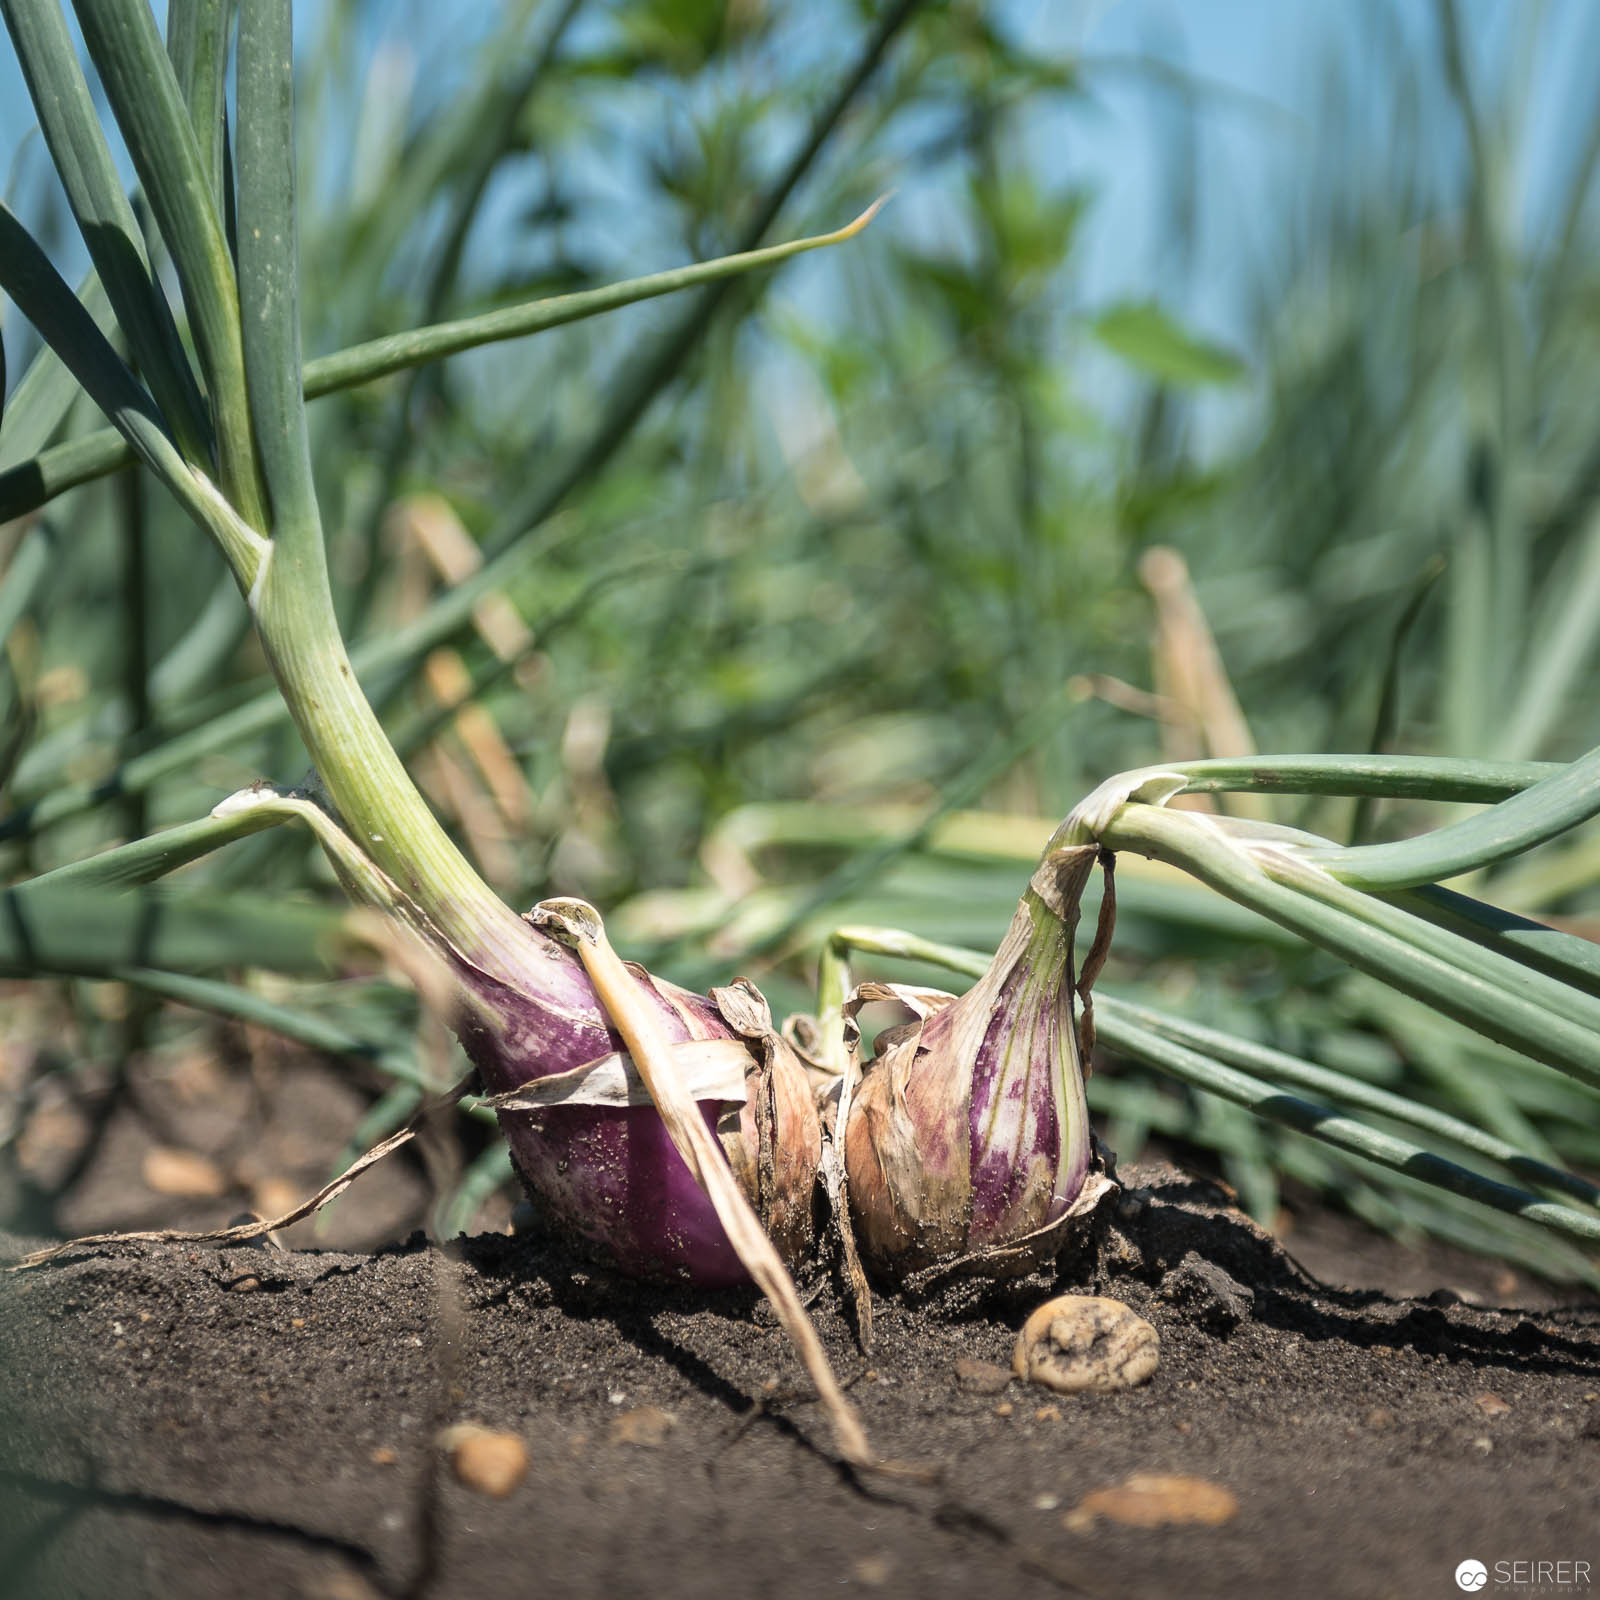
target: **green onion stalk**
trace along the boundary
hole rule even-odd
[[[397,917],[425,940],[447,969],[451,1018],[488,1094],[505,1102],[500,1115],[518,1172],[546,1215],[632,1271],[711,1284],[745,1280],[746,1266],[629,1064],[633,1058],[578,951],[506,905],[474,870],[421,798],[361,688],[337,625],[312,474],[299,329],[290,4],[273,0],[238,8],[235,251],[224,229],[226,170],[215,162],[223,100],[215,93],[228,53],[186,61],[183,82],[143,0],[74,0],[83,34],[178,281],[198,361],[192,362],[116,169],[58,0],[3,0],[2,10],[48,146],[138,377],[14,215],[0,208],[0,282],[51,350],[103,410],[132,454],[160,479],[224,553],[318,778],[316,803],[263,790],[235,798],[233,809],[310,821],[351,893]],[[631,977],[660,1036],[768,1232],[792,1258],[809,1251],[820,1129],[803,1068],[742,990],[693,995],[635,969]],[[841,231],[377,341],[319,363],[318,391],[372,379],[449,353],[776,263],[860,232],[877,206]],[[10,474],[19,493],[49,481],[36,456]]]

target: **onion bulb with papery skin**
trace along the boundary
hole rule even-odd
[[[1074,1009],[1073,941],[1081,893],[1099,852],[1091,845],[1051,851],[1036,871],[994,960],[974,987],[961,997],[885,985],[863,985],[846,1008],[851,1013],[873,998],[897,998],[918,1016],[913,1025],[886,1031],[852,1099],[844,1143],[851,1211],[861,1254],[871,1269],[894,1277],[960,1258],[988,1259],[997,1271],[1025,1270],[1054,1255],[1062,1243],[1060,1228],[1091,1175],[1091,1143]]]
[[[516,1168],[542,1219],[555,1233],[586,1241],[623,1271],[715,1287],[749,1281],[714,1207],[679,1154],[579,954],[538,925],[567,903],[550,901],[519,919],[483,886],[472,915],[465,900],[424,909],[413,896],[422,886],[415,875],[402,888],[360,849],[312,792],[256,784],[215,808],[216,817],[297,817],[312,828],[352,897],[379,908],[428,953],[415,972],[431,1006],[449,1018],[498,1114]],[[813,1247],[812,1207],[821,1155],[820,1123],[803,1067],[775,1030],[760,991],[741,980],[708,996],[695,995],[616,962],[614,1004],[641,996],[672,1059],[669,1067],[718,1139],[757,1220],[786,1259],[799,1260]]]
[[[594,1068],[624,1051],[576,954],[530,925],[512,982],[494,977],[453,951],[450,962],[461,993],[455,1027],[487,1093],[501,1101],[497,1112],[519,1177],[547,1227],[587,1242],[612,1264],[633,1275],[718,1287],[749,1281],[707,1196],[696,1182],[646,1094],[622,1098],[597,1088]],[[775,1032],[760,992],[741,982],[707,997],[682,990],[631,964],[629,968],[670,1040],[711,1065],[711,1087],[695,1096],[758,1217],[786,1259],[799,1260],[813,1247],[812,1204],[821,1147],[820,1123],[804,1072],[789,1046]],[[559,1089],[541,1096],[540,1085],[553,1082]],[[507,973],[503,950],[496,966]]]

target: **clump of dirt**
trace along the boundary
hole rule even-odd
[[[172,1245],[86,1252],[0,1284],[0,1585],[27,1596],[371,1596],[825,1594],[1191,1596],[1447,1594],[1462,1560],[1600,1562],[1592,1493],[1600,1465],[1600,1309],[1582,1304],[1507,1309],[1470,1304],[1451,1289],[1421,1299],[1315,1279],[1213,1186],[1166,1166],[1125,1170],[1126,1189],[1087,1250],[1048,1274],[997,1286],[967,1282],[877,1303],[875,1350],[861,1356],[831,1284],[818,1283],[812,1314],[881,1454],[934,1470],[937,1478],[855,1476],[829,1454],[827,1428],[782,1335],[754,1293],[694,1294],[617,1279],[539,1239],[484,1235],[441,1250],[418,1237],[370,1255]],[[1006,1379],[1018,1327],[1044,1298],[1071,1291],[1115,1296],[1157,1327],[1162,1359],[1151,1382],[1119,1393],[1060,1395]],[[522,1441],[527,1468],[493,1496],[465,1482],[450,1447],[467,1422]],[[1459,1282],[1462,1259],[1439,1253],[1400,1267]],[[1338,1277],[1361,1284],[1363,1232],[1349,1230]],[[1339,1255],[1323,1229],[1320,1271]]]

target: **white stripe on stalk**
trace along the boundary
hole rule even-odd
[[[272,548],[271,541],[247,523],[207,475],[197,468],[185,464],[183,471],[184,483],[178,487],[188,490],[189,507],[213,535],[237,577],[251,591],[258,586]]]

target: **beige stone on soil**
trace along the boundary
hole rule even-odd
[[[885,1557],[878,1555],[871,1555],[859,1558],[853,1563],[853,1570],[856,1580],[865,1587],[880,1588],[887,1584],[893,1573],[893,1563]]]
[[[476,1492],[499,1498],[507,1497],[520,1483],[528,1470],[528,1453],[522,1439],[514,1434],[495,1431],[473,1423],[462,1423],[445,1430],[440,1441],[449,1453],[453,1471],[460,1482]]]
[[[145,1153],[141,1168],[141,1175],[146,1186],[158,1194],[184,1199],[216,1199],[228,1192],[229,1180],[215,1162],[195,1152],[171,1147],[154,1146]]]
[[[648,1447],[659,1447],[677,1421],[673,1415],[655,1406],[647,1405],[625,1411],[613,1419],[609,1431],[613,1442]]]
[[[965,1388],[981,1394],[996,1394],[1004,1392],[1013,1380],[1013,1373],[1009,1370],[990,1362],[969,1358],[956,1360],[954,1368],[957,1381]]]
[[[1121,1484],[1095,1489],[1062,1519],[1070,1531],[1085,1532],[1099,1517],[1127,1526],[1146,1528],[1180,1525],[1219,1526],[1232,1520],[1240,1509],[1236,1496],[1225,1487],[1195,1477],[1133,1473]]]
[[[1135,1386],[1151,1378],[1159,1362],[1159,1341],[1155,1328],[1120,1301],[1102,1297],[1067,1295],[1048,1300],[1030,1315],[1018,1336],[1012,1367],[1018,1377],[1064,1392],[1107,1392]]]

